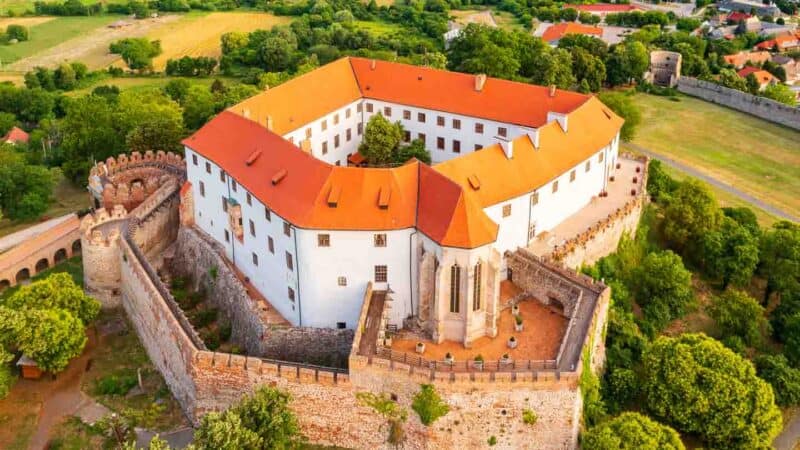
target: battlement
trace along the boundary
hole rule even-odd
[[[81,221],[80,226],[81,232],[89,236],[91,235],[94,228],[104,223],[111,221],[121,220],[126,218],[128,213],[122,205],[115,205],[110,213],[105,208],[101,208],[95,211],[94,213],[85,215]]]
[[[130,156],[121,153],[117,158],[111,157],[107,158],[104,162],[97,163],[90,171],[90,176],[108,177],[132,167],[155,164],[169,166],[182,171],[185,171],[185,162],[181,156],[172,152],[159,151],[146,151],[144,155],[139,152],[131,152]]]

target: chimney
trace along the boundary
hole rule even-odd
[[[271,115],[268,115],[266,119],[266,126],[269,131],[272,131],[273,129],[273,120]]]
[[[556,93],[556,86],[554,85],[550,85],[549,88],[549,97],[554,97]]]
[[[376,66],[376,60],[374,59],[372,59],[370,63],[370,68],[371,70],[375,70]]]
[[[487,78],[486,74],[477,74],[475,77],[475,91],[481,92],[483,89],[486,82]]]

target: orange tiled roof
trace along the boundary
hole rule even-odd
[[[494,145],[436,165],[434,169],[459,184],[474,197],[479,205],[484,208],[533,191],[563,174],[611,142],[624,121],[593,96],[582,106],[568,116],[568,132],[564,132],[557,122],[551,122],[539,129],[539,147],[535,148],[528,136],[517,137],[513,142],[513,157],[509,160],[499,144]],[[480,189],[473,189],[469,180],[472,175],[478,178]]]
[[[635,5],[627,4],[605,3],[597,3],[595,4],[565,4],[562,9],[566,9],[570,8],[578,11],[591,12],[603,12],[612,13],[636,11],[642,11],[643,9]]]
[[[574,22],[563,22],[551,26],[544,31],[542,38],[545,42],[552,42],[560,39],[564,36],[570,34],[579,34],[597,36],[602,36],[602,29],[594,26],[589,26]]]
[[[731,55],[726,55],[723,57],[726,63],[734,66],[738,68],[744,66],[746,62],[761,63],[770,60],[770,53],[766,51],[757,51],[753,52],[741,52]]]
[[[770,73],[764,70],[754,67],[750,66],[740,70],[737,73],[740,77],[745,78],[750,74],[754,74],[756,78],[760,85],[763,85],[777,79]]]
[[[184,142],[186,146],[214,161],[275,212],[299,227],[316,229],[373,230],[416,228],[443,246],[473,248],[494,242],[499,227],[483,212],[482,208],[536,189],[609,144],[621,126],[622,120],[594,98],[572,92],[558,91],[551,98],[547,88],[489,78],[480,92],[474,89],[475,76],[387,62],[372,62],[361,58],[344,58],[247,100],[220,114]],[[344,167],[332,166],[300,150],[277,134],[288,132],[357,99],[365,97],[539,128],[541,146],[535,150],[527,136],[514,140],[514,158],[509,160],[497,145],[452,160],[432,168],[414,160],[400,167],[388,169]],[[572,132],[564,133],[556,122],[546,124],[548,111],[566,114]],[[481,178],[481,189],[474,192],[466,178],[473,174]],[[267,116],[272,117],[273,131],[266,130]],[[252,160],[255,150],[264,154]]]
[[[800,46],[800,31],[793,33],[788,33],[778,36],[773,39],[762,42],[756,45],[756,48],[764,50],[770,50],[776,46],[781,49],[789,48],[791,47]]]
[[[29,143],[29,134],[23,130],[15,126],[9,130],[9,132],[2,138],[2,142],[25,143]]]

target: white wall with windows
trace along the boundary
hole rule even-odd
[[[363,101],[359,99],[324,116],[307,124],[302,124],[282,137],[299,147],[306,138],[311,140],[311,155],[332,165],[347,166],[347,159],[348,155],[356,153],[362,137],[360,133],[364,125],[359,125],[362,121],[360,106]]]

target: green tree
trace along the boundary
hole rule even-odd
[[[723,207],[722,211],[725,216],[731,219],[751,233],[751,235],[760,238],[762,234],[762,231],[759,225],[757,217],[753,211],[753,210],[747,207]],[[649,172],[647,176],[651,176]]]
[[[160,41],[150,41],[145,38],[125,38],[111,43],[109,49],[111,53],[119,54],[131,70],[152,70],[152,59],[160,55],[162,52]]]
[[[691,273],[685,268],[679,255],[667,250],[667,251],[649,253],[635,272],[636,283],[633,287],[633,293],[638,303],[642,308],[646,320],[658,330],[663,329],[671,320],[685,315],[695,302],[691,286]]]
[[[759,261],[759,245],[758,236],[753,234],[746,228],[729,217],[722,217],[720,228],[708,232],[701,236],[701,253],[697,259],[701,260],[707,274],[722,281],[723,290],[731,283],[737,286],[746,286],[750,281]]]
[[[429,151],[425,147],[424,143],[419,139],[415,139],[408,145],[400,145],[395,153],[394,160],[395,163],[402,164],[413,158],[415,158],[422,162],[429,164],[431,163],[431,156]]]
[[[0,345],[0,400],[6,397],[15,383],[17,378],[9,364],[14,359],[13,355],[5,350]]]
[[[694,179],[690,179],[680,183],[664,210],[663,231],[664,236],[671,247],[682,253],[694,243],[700,243],[706,233],[717,228],[722,218],[716,199],[706,184]]]
[[[205,123],[215,112],[216,102],[214,97],[210,91],[205,86],[199,85],[192,85],[188,90],[183,100],[183,120],[186,128],[192,130],[197,129]]]
[[[84,324],[75,316],[64,309],[34,309],[16,310],[0,305],[0,322],[10,323],[12,330],[5,337],[11,344],[35,361],[40,368],[46,371],[56,373],[65,369],[69,361],[81,353],[87,340],[84,331]]]
[[[5,136],[11,129],[13,127],[17,125],[17,120],[15,115],[10,113],[4,112],[0,112],[0,136]]]
[[[38,218],[46,211],[50,203],[54,181],[54,177],[50,170],[43,166],[27,164],[24,154],[16,152],[13,146],[0,144],[0,209],[5,216],[14,220],[29,220]]]
[[[790,106],[795,106],[797,102],[796,99],[796,93],[790,89],[787,85],[779,83],[767,86],[761,94],[762,96]]]
[[[26,41],[29,39],[29,31],[27,27],[21,25],[15,24],[11,24],[6,27],[5,33],[8,40],[15,39],[19,42]]]
[[[667,199],[677,188],[680,184],[666,172],[661,161],[656,159],[651,159],[648,164],[647,191],[655,202],[660,202]]]
[[[626,84],[633,80],[640,80],[649,66],[649,54],[644,44],[635,40],[628,40],[624,42],[616,45],[606,61],[607,80],[612,86]]]
[[[427,384],[422,384],[421,389],[414,397],[412,403],[412,408],[419,416],[421,421],[424,425],[429,426],[435,422],[439,418],[445,415],[449,412],[449,406],[444,402],[436,391],[433,385]]]
[[[599,95],[600,100],[613,111],[625,120],[620,133],[620,137],[623,141],[628,142],[632,140],[635,136],[636,130],[641,120],[641,114],[638,107],[632,101],[630,95],[617,92],[606,92]]]
[[[756,95],[759,93],[761,86],[754,73],[749,73],[745,78],[745,84],[747,91],[751,94]]]
[[[4,306],[18,310],[37,309],[63,309],[73,314],[85,324],[90,323],[97,315],[100,309],[100,302],[85,294],[82,288],[76,284],[70,275],[66,273],[55,273],[36,281],[26,286],[23,286],[5,301]]]
[[[685,448],[677,432],[669,426],[661,424],[641,414],[634,412],[626,412],[609,421],[593,427],[583,434],[581,438],[581,448],[585,450],[684,450]]]
[[[759,272],[767,279],[767,286],[765,292],[765,301],[769,299],[770,295],[775,292],[782,293],[790,291],[800,292],[800,226],[788,221],[781,221],[774,224],[771,229],[766,231],[762,237],[761,244]]]
[[[299,429],[296,418],[289,408],[290,394],[270,387],[261,387],[251,396],[246,397],[229,410],[240,417],[242,426],[259,437],[262,447],[276,450],[294,448],[299,435]]]
[[[787,358],[783,355],[760,355],[755,358],[754,363],[759,377],[763,379],[771,385],[776,398],[776,403],[781,406],[792,406],[800,404],[800,369],[791,367]]]
[[[241,416],[231,411],[221,413],[211,412],[202,417],[200,425],[195,431],[193,443],[190,447],[191,450],[257,450],[270,447],[264,445],[260,436],[243,425]]]
[[[744,292],[730,289],[723,293],[713,297],[708,312],[718,325],[724,336],[738,336],[748,345],[753,346],[760,343],[763,335],[768,331],[769,326],[764,309],[759,302]]]
[[[576,80],[572,70],[572,56],[568,51],[561,49],[552,49],[545,47],[529,66],[533,66],[533,73],[531,74],[530,81],[535,84],[547,86],[554,85],[561,89],[570,89]],[[593,69],[584,67],[586,76],[597,76],[589,71]]]
[[[576,47],[571,50],[572,56],[572,69],[576,80],[580,83],[586,82],[591,92],[595,92],[599,91],[606,77],[606,70],[603,61],[597,56],[593,55],[586,49],[580,47]]]
[[[670,424],[680,431],[699,435],[711,448],[744,449],[768,449],[780,430],[782,420],[780,411],[775,404],[772,389],[766,382],[757,377],[753,365],[715,340],[701,334],[684,334],[677,338],[659,337],[648,348],[643,359],[643,373],[645,400],[644,407],[657,418]]]
[[[57,68],[54,73],[55,80],[55,84],[58,89],[67,90],[71,90],[75,88],[77,80],[75,71],[71,65],[64,63]]]
[[[386,164],[392,162],[393,153],[400,143],[402,138],[402,132],[400,127],[396,124],[392,123],[380,114],[376,114],[370,118],[365,128],[363,140],[359,147],[359,152],[368,160],[370,164],[377,165]]]
[[[126,147],[133,151],[161,150],[168,151],[180,151],[182,147],[180,141],[184,135],[183,116],[179,105],[159,91],[125,91],[120,94],[114,114],[114,125],[118,136],[124,136]]]

